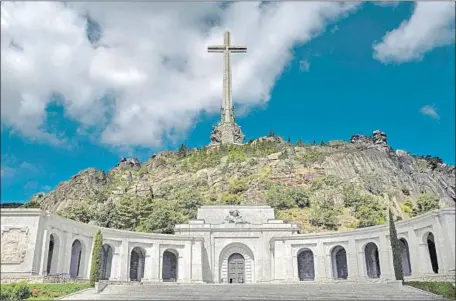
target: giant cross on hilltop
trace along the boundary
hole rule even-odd
[[[235,122],[234,113],[234,109],[232,101],[232,84],[231,61],[231,53],[245,53],[248,48],[241,46],[235,46],[231,45],[231,35],[228,30],[224,35],[224,45],[216,46],[208,46],[208,52],[224,53],[223,91],[223,100],[221,110],[221,121],[216,125],[211,133],[211,145],[228,144],[243,144],[244,136],[239,126]]]

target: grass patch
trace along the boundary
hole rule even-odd
[[[456,289],[451,282],[428,282],[412,281],[410,282],[405,282],[404,284],[432,293],[443,296],[443,297],[447,299],[456,300]]]
[[[21,282],[22,283],[2,284],[1,287],[1,295],[0,300],[52,300],[81,290],[86,289],[91,287],[90,283],[40,283],[32,284]]]

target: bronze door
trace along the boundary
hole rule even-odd
[[[245,277],[245,262],[244,257],[240,254],[236,253],[232,255],[231,255],[228,260],[228,283],[244,283]]]

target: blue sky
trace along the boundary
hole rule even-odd
[[[266,36],[251,38],[233,25],[233,39],[246,43],[250,56],[236,55],[233,68],[235,84],[234,101],[238,108],[247,108],[236,118],[246,136],[246,140],[265,135],[271,130],[285,139],[311,141],[340,139],[347,140],[354,134],[370,135],[375,128],[386,132],[389,144],[396,149],[402,149],[414,154],[429,154],[441,157],[447,163],[454,164],[455,142],[455,43],[444,36],[438,39],[414,32],[414,26],[423,19],[414,3],[405,2],[388,6],[366,3],[355,8],[336,8],[332,20],[323,20],[324,26],[316,30],[309,25],[273,32],[281,37],[289,34],[289,41],[276,50],[258,49],[258,45],[265,45]],[[196,82],[184,82],[174,74],[155,78],[152,64],[143,87],[132,80],[137,78],[141,84],[142,73],[129,70],[127,79],[119,76],[108,81],[101,72],[110,68],[118,62],[78,69],[87,61],[94,62],[101,54],[92,52],[93,43],[72,53],[67,49],[66,64],[71,65],[71,72],[43,60],[48,45],[62,45],[63,34],[74,35],[81,23],[73,20],[56,36],[54,29],[42,28],[42,37],[53,36],[45,44],[19,36],[18,31],[27,29],[22,20],[2,19],[2,41],[5,28],[17,28],[5,34],[26,50],[21,53],[40,72],[21,75],[21,83],[2,79],[2,112],[1,151],[2,159],[1,202],[26,201],[37,191],[49,191],[81,170],[91,167],[109,170],[123,157],[134,156],[144,160],[160,150],[175,149],[181,144],[200,147],[208,143],[211,128],[218,120],[220,66],[202,66],[192,71],[190,58],[178,52],[170,54],[176,68],[195,77],[206,68],[212,71]],[[201,41],[202,45],[222,42],[220,34],[230,15],[249,24],[243,12],[259,8],[247,7],[243,10],[225,11],[208,8],[206,13],[218,20],[220,30]],[[61,9],[87,10],[102,30],[100,42],[110,43],[116,33],[128,40],[128,31],[109,31],[112,22],[99,14],[100,7],[57,8]],[[445,10],[423,9],[430,35],[435,31],[442,32],[440,25],[431,25]],[[8,91],[17,103],[28,103],[26,112],[5,101],[3,89],[9,83]],[[135,102],[152,89],[156,94],[147,95],[147,104],[159,98],[167,101],[153,103],[150,109]],[[132,65],[138,50],[125,47],[118,57],[133,57],[127,62]],[[409,41],[399,36],[402,22],[409,22]],[[171,96],[182,82],[182,89],[195,86],[181,97]],[[199,14],[193,11],[182,12],[172,7],[164,9],[162,13]],[[27,8],[12,6],[4,7],[10,11],[17,10],[25,17]],[[84,97],[98,100],[85,110],[81,110],[87,102]],[[220,64],[222,57],[199,58]],[[387,34],[395,30],[399,38],[387,40]],[[166,82],[174,80],[177,85],[166,91]],[[138,108],[131,122],[127,118],[137,104]],[[154,51],[143,54],[154,62]],[[11,57],[2,48],[2,61]],[[2,74],[20,69],[5,69],[2,63]],[[128,95],[128,102],[120,102],[121,95]],[[105,95],[108,90],[115,96],[111,100]],[[100,86],[104,92],[102,98],[96,92]],[[57,16],[64,13],[51,7],[49,6]],[[143,65],[150,64],[142,59],[138,69]],[[258,31],[265,30],[259,21]],[[383,46],[376,52],[373,45]],[[316,17],[321,8],[315,8]],[[310,38],[301,38],[310,32]],[[261,54],[273,51],[267,57]]]

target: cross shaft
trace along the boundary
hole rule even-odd
[[[224,45],[212,46],[208,46],[208,52],[213,53],[224,53],[224,61],[223,84],[223,97],[221,122],[234,122],[234,116],[232,100],[232,82],[231,59],[231,53],[244,53],[247,51],[247,47],[241,46],[237,46],[231,45],[231,35],[229,31],[226,31],[224,35]]]

